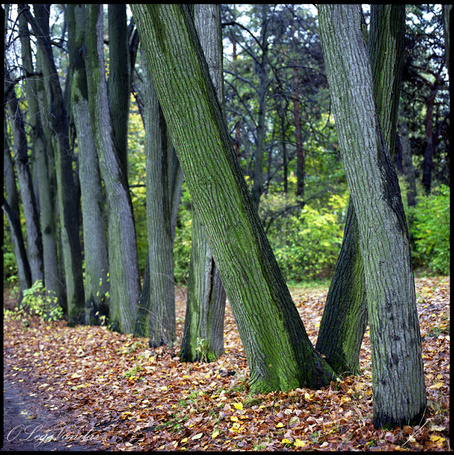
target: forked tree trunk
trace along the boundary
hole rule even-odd
[[[311,344],[278,266],[251,198],[232,146],[224,118],[208,70],[189,9],[186,5],[164,4],[131,5],[145,50],[156,91],[195,206],[198,213],[232,307],[250,370],[250,390],[252,394],[277,390],[287,390],[301,386],[318,387],[327,385],[334,376],[330,367],[317,353]]]
[[[325,63],[344,167],[358,221],[361,254],[363,261],[371,339],[373,395],[373,422],[376,429],[388,424],[392,427],[419,423],[424,416],[426,405],[423,364],[421,354],[421,339],[416,302],[414,278],[412,273],[408,232],[396,173],[386,148],[374,99],[372,73],[366,45],[361,30],[361,13],[359,5],[323,5],[319,5],[319,21]]]

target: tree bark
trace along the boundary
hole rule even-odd
[[[164,4],[131,5],[146,54],[158,97],[197,212],[230,301],[250,369],[250,393],[256,393],[290,389],[303,386],[316,387],[327,385],[334,376],[332,370],[313,348],[277,264],[253,203],[231,144],[223,115],[208,70],[189,9],[186,5]]]
[[[188,286],[186,316],[180,356],[182,361],[187,361],[191,362],[204,360],[210,362],[220,357],[224,351],[224,320],[226,296],[218,270],[199,219],[197,212],[193,210],[190,266]],[[210,5],[196,4],[194,8],[194,19],[196,28],[213,83],[216,91],[219,104],[224,112],[223,72],[222,67],[222,38],[220,9],[219,5]]]
[[[99,316],[108,315],[109,270],[104,199],[99,168],[96,146],[90,119],[85,63],[81,50],[84,46],[87,17],[86,5],[67,4],[68,26],[68,50],[70,61],[71,93],[71,102],[78,141],[79,161],[79,175],[81,194],[85,267],[85,319],[88,324],[95,322],[97,312]]]
[[[361,13],[359,5],[319,5],[319,22],[328,81],[344,167],[358,221],[361,254],[363,259],[372,351],[373,411],[373,422],[376,429],[388,424],[392,427],[418,423],[423,419],[426,405],[423,364],[421,354],[421,341],[407,227],[396,174],[384,142],[374,98],[372,73],[366,46],[361,30]]]
[[[120,161],[108,107],[107,85],[104,73],[103,38],[103,18],[101,5],[89,5],[85,42],[86,46],[85,62],[86,66],[90,118],[94,133],[98,156],[101,175],[104,182],[108,201],[108,239],[110,282],[110,303],[109,318],[113,329],[125,333],[133,333],[140,294],[140,282],[137,253],[135,227],[131,200],[124,171]]]

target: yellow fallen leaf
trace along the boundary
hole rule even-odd
[[[203,435],[203,431],[202,433],[199,433],[195,435],[190,439],[195,440],[196,440],[200,439]]]
[[[276,425],[276,428],[280,428],[284,427],[284,424],[280,422]]]
[[[214,439],[220,434],[220,432],[216,430],[214,431],[213,432],[211,436],[213,440]]]
[[[184,443],[188,441],[188,438],[187,437],[183,438],[180,442],[180,443]]]
[[[299,439],[296,439],[294,443],[294,446],[297,447],[305,447],[305,442]]]
[[[444,383],[443,382],[439,382],[429,387],[431,389],[436,389],[440,388],[444,386]]]
[[[431,435],[430,437],[430,441],[435,442],[441,443],[445,441],[445,438],[442,437],[437,435]]]
[[[243,404],[241,403],[233,403],[233,405],[236,409],[241,410],[243,409]]]
[[[290,440],[285,438],[286,439],[284,439],[280,442],[283,444],[291,443],[291,441]]]
[[[306,392],[304,396],[304,397],[306,400],[310,400],[310,395]]]
[[[234,416],[232,416],[231,415],[230,420],[235,422],[238,421],[238,417]]]
[[[71,379],[77,378],[81,377],[81,375],[77,373],[74,373],[71,377]]]

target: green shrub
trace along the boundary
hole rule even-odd
[[[427,267],[435,273],[446,275],[450,275],[450,188],[445,185],[441,185],[428,196],[418,197],[418,205],[409,209],[409,215],[412,219],[411,228],[411,234],[414,243],[412,252],[415,263],[423,265]]]
[[[41,280],[37,280],[31,288],[23,291],[23,297],[20,306],[19,311],[26,312],[33,316],[37,316],[46,321],[54,321],[63,318],[63,309],[58,305],[57,298],[52,291],[46,291]]]
[[[333,272],[335,267],[342,242],[344,225],[348,202],[348,194],[340,195],[333,195],[329,198],[327,207],[314,207],[308,204],[301,210],[276,224],[274,228],[268,232],[268,237],[282,272],[287,281],[307,281]]]

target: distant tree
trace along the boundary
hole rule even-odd
[[[66,291],[68,317],[71,322],[79,322],[83,320],[84,312],[84,292],[82,270],[82,256],[79,236],[78,201],[76,195],[73,167],[73,156],[69,141],[68,115],[51,45],[49,26],[49,10],[48,5],[34,4],[34,17],[27,7],[23,11],[37,39],[40,60],[45,83],[44,85],[47,101],[46,107],[49,111],[50,124],[55,138],[53,142],[55,157],[55,166],[57,185],[57,193],[60,212],[60,224]]]

